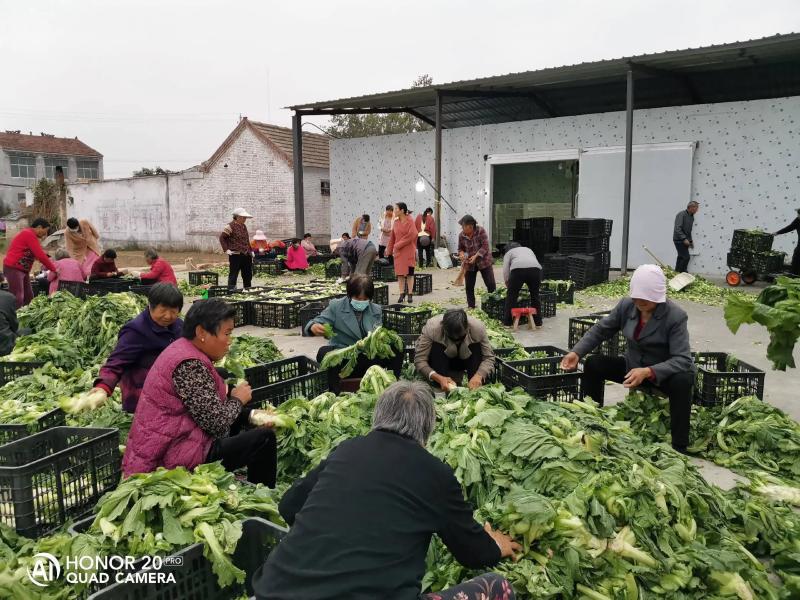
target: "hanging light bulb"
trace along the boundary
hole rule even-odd
[[[418,180],[415,187],[417,192],[421,193],[425,191],[425,182],[421,179],[419,180]]]

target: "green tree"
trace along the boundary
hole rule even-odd
[[[132,172],[134,177],[150,176],[159,175],[164,175],[176,173],[176,171],[172,171],[164,169],[158,166],[153,169],[144,167],[137,171]]]
[[[361,114],[333,115],[327,130],[330,135],[337,138],[350,138],[415,132],[428,130],[432,128],[429,124],[407,113],[391,113],[387,114]],[[412,87],[424,87],[432,85],[433,81],[429,75],[425,74],[420,76],[413,82]]]

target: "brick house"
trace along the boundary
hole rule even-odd
[[[8,211],[16,211],[25,200],[25,190],[31,187],[40,179],[45,178],[54,180],[56,167],[62,167],[66,182],[97,180],[103,180],[103,155],[76,138],[60,138],[49,134],[31,135],[23,134],[19,131],[0,132],[0,204]]]
[[[175,174],[128,178],[68,186],[74,202],[68,209],[69,216],[86,217],[96,224],[106,245],[127,246],[154,246],[162,249],[220,251],[218,236],[223,226],[230,221],[234,208],[244,206],[255,218],[247,223],[251,234],[261,228],[269,239],[283,239],[295,236],[293,149],[291,129],[257,122],[243,118],[211,157],[200,165]],[[330,182],[328,137],[321,134],[303,133],[303,159],[306,229],[318,242],[330,239]]]

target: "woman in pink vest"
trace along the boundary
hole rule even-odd
[[[59,271],[48,271],[47,278],[50,283],[49,290],[49,294],[52,295],[57,292],[61,281],[68,282],[85,282],[88,274],[83,269],[80,263],[70,256],[69,252],[64,249],[59,249],[55,254],[55,264]]]
[[[213,299],[195,303],[187,313],[182,336],[163,351],[148,373],[136,408],[122,466],[124,475],[151,472],[160,467],[171,469],[180,466],[191,469],[202,463],[221,461],[225,468],[232,471],[246,466],[249,481],[274,487],[277,467],[277,448],[272,417],[268,411],[245,407],[251,399],[251,386],[245,382],[229,391],[226,383],[214,367],[214,363],[224,358],[230,348],[235,312],[231,306],[219,300]],[[248,423],[257,427],[245,430]]]

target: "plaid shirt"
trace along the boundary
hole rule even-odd
[[[471,271],[484,269],[492,266],[493,262],[491,251],[489,247],[488,235],[483,227],[475,226],[472,238],[468,238],[462,231],[459,236],[458,252],[464,252],[466,258],[470,258],[477,254],[479,257],[474,264],[468,265],[467,270]]]
[[[246,225],[233,221],[227,225],[220,237],[220,241],[223,251],[227,252],[229,250],[241,254],[247,254],[251,251],[249,235]]]

